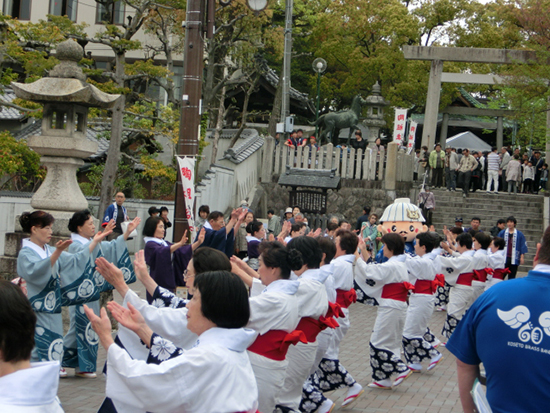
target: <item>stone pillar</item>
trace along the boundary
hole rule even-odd
[[[273,171],[273,156],[275,149],[275,141],[273,137],[267,136],[265,139],[262,164],[261,171],[261,182],[271,182]]]
[[[399,144],[394,142],[388,143],[386,163],[385,182],[385,190],[396,190],[397,168],[397,156]]]
[[[448,131],[449,114],[448,113],[444,113],[441,127],[440,136],[440,143],[443,151],[446,147],[446,142]]]
[[[422,138],[422,146],[427,146],[431,152],[434,148],[435,140],[437,129],[437,121],[439,109],[440,95],[441,81],[443,66],[443,60],[433,60],[431,66],[427,95]]]
[[[501,116],[497,117],[497,136],[496,145],[499,151],[503,146],[503,118],[504,117]]]

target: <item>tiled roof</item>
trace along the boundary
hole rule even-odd
[[[241,163],[262,147],[265,141],[258,133],[255,129],[245,129],[241,135],[242,136],[247,138],[237,146],[229,149],[225,151],[224,156],[220,159],[226,159],[236,164],[240,164]],[[224,131],[224,133],[230,134],[230,138],[238,131],[234,129]]]
[[[25,118],[26,116],[24,113],[14,108],[9,107],[5,106],[0,106],[0,120],[19,120]],[[12,89],[4,89],[4,93],[0,95],[0,100],[7,103],[11,103],[16,97]]]

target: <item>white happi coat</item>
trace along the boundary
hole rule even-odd
[[[403,332],[403,336],[409,339],[415,338],[422,339],[424,335],[433,312],[435,298],[433,294],[420,294],[412,293],[409,298],[409,305],[407,311],[405,324]],[[409,272],[410,283],[414,284],[418,280],[422,280],[433,281],[439,272],[439,264],[438,255],[432,251],[423,255],[422,257],[418,256],[413,257],[407,256],[405,263]]]
[[[409,277],[406,264],[405,265],[406,254],[400,255],[391,257],[386,263],[379,264],[372,263],[368,264],[361,258],[357,259],[355,269],[355,281],[364,292],[378,301],[379,305],[376,319],[370,341],[373,347],[390,351],[399,357],[400,353],[403,331],[407,308],[407,303],[402,301],[391,299],[381,298],[384,285],[395,283],[409,282]],[[375,282],[374,287],[366,283],[367,279]]]
[[[264,334],[271,330],[282,330],[289,333],[295,330],[300,319],[298,299],[296,295],[299,288],[299,281],[278,280],[273,282],[266,287],[255,281],[251,290],[252,295],[250,299],[250,319],[247,326],[260,334]],[[255,375],[259,394],[258,400],[259,404],[258,410],[262,412],[271,412],[275,409],[276,399],[284,384],[288,360],[273,360],[248,350],[249,358]],[[257,293],[263,286],[263,290],[259,295]]]
[[[288,366],[286,370],[284,385],[277,399],[276,404],[288,407],[294,410],[298,410],[302,394],[302,387],[313,368],[317,351],[318,343],[316,338],[315,342],[302,343],[300,342],[289,348],[287,355]],[[317,320],[326,314],[328,309],[328,301],[326,289],[324,283],[328,277],[328,273],[319,269],[308,269],[297,278],[300,284],[296,295],[298,300],[299,312],[300,318],[309,317]]]
[[[64,413],[57,395],[59,380],[60,365],[58,361],[47,362],[31,363],[31,368],[19,370],[15,372],[8,374],[0,378],[0,412],[13,413]]]
[[[488,257],[487,250],[483,249],[475,250],[473,261],[474,259],[474,265],[473,270],[483,270],[488,267]],[[473,294],[470,302],[468,308],[473,304],[473,303],[485,290],[485,286],[486,282],[482,282],[474,279],[472,282]]]
[[[164,338],[171,341],[178,347],[184,349],[191,349],[197,340],[198,336],[187,329],[187,308],[169,308],[171,307],[159,308],[148,304],[146,300],[142,300],[134,291],[129,290],[125,296],[122,304],[126,308],[128,303],[132,304],[141,314],[152,331]],[[119,324],[118,337],[132,358],[139,360],[147,360],[149,349],[143,344],[138,336],[132,331]]]
[[[189,413],[256,412],[258,391],[246,349],[256,337],[256,333],[248,329],[234,329],[212,328],[200,335],[196,346],[180,355],[158,364],[148,364],[144,361],[134,360],[122,349],[116,345],[110,345],[107,354],[108,373],[106,387],[106,395],[112,399],[119,413],[128,412]],[[118,410],[117,401],[123,402],[130,409],[122,411]],[[151,352],[163,350],[155,349],[153,344]]]
[[[493,269],[493,270],[498,269],[504,269],[506,260],[506,250],[499,250],[493,254],[489,249],[487,256],[487,267]],[[488,274],[486,285],[486,290],[492,286],[502,281],[501,279],[495,278]]]
[[[446,282],[452,286],[449,296],[449,302],[447,308],[447,314],[460,320],[472,298],[473,288],[470,286],[455,284],[460,274],[464,273],[473,272],[475,260],[473,260],[474,250],[468,250],[459,256],[447,257],[439,256],[439,260],[441,267],[441,272],[444,274]]]
[[[350,291],[353,287],[353,269],[355,258],[355,254],[345,254],[347,255],[340,256],[332,260],[333,269],[332,278],[334,282],[334,289],[337,290]],[[349,308],[342,308],[344,316],[337,319],[339,326],[332,333],[330,337],[330,341],[324,358],[335,360],[339,360],[339,349],[340,343],[346,334],[350,327],[349,314]]]

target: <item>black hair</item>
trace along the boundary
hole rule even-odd
[[[476,217],[472,217],[471,221],[477,220],[480,224],[481,223],[481,219],[479,217],[475,216]]]
[[[159,211],[155,206],[151,206],[148,210],[148,212],[149,216],[153,216],[153,214],[158,213],[159,213]]]
[[[272,242],[264,242],[260,243],[259,250],[265,266],[271,268],[280,268],[281,272],[281,278],[288,279],[290,276],[291,271],[298,270],[303,266],[302,254],[296,249],[292,249],[290,250],[281,243],[277,241]]]
[[[247,224],[246,228],[246,232],[252,235],[256,232],[260,230],[263,225],[263,223],[259,221],[255,220],[254,220]]]
[[[218,211],[213,211],[208,215],[207,220],[208,221],[214,220],[215,221],[219,219],[219,217],[223,217],[224,215],[222,212]]]
[[[460,227],[452,227],[450,230],[450,232],[456,235],[460,235],[460,234],[464,233],[464,229]]]
[[[162,206],[159,210],[159,213],[163,213],[161,212],[165,211],[169,212],[169,210],[166,206]]]
[[[73,216],[69,219],[68,226],[69,231],[73,233],[78,233],[78,227],[80,227],[84,225],[86,221],[88,221],[91,216],[90,210],[86,209],[84,210],[78,211],[73,214]]]
[[[291,225],[291,228],[290,233],[295,232],[299,232],[304,225],[305,227],[305,224],[301,222],[299,223],[295,223]]]
[[[514,227],[515,226],[517,225],[517,221],[515,217],[513,216],[509,216],[506,220],[506,222],[510,222],[510,221],[514,223]]]
[[[54,217],[50,214],[44,211],[38,210],[30,213],[25,211],[20,217],[19,221],[21,225],[24,232],[30,233],[32,227],[36,226],[42,228],[51,225],[55,221]]]
[[[326,255],[324,261],[325,265],[330,263],[334,257],[336,253],[336,246],[333,240],[328,237],[324,236],[320,236],[316,238],[316,239],[320,247],[322,252]]]
[[[210,209],[208,205],[201,205],[199,208],[198,213],[200,214],[202,212],[207,212],[205,213],[210,214]]]
[[[396,255],[400,255],[404,253],[405,243],[403,237],[395,233],[388,233],[383,236],[381,240],[385,245],[385,248],[392,252],[394,256]]]
[[[271,214],[274,215],[275,213],[273,209],[269,209],[267,212],[267,214]]]
[[[540,264],[544,264],[549,265],[550,263],[550,227],[549,225],[544,232],[542,237],[540,249],[538,251],[538,261]]]
[[[241,328],[247,325],[250,317],[250,309],[247,290],[241,279],[236,275],[228,271],[211,271],[199,274],[195,277],[194,286],[200,293],[201,297],[201,311],[204,316],[218,327],[223,328],[234,329]]]
[[[0,360],[14,363],[30,359],[32,350],[35,343],[34,339],[36,320],[36,315],[31,306],[30,302],[24,294],[20,287],[6,280],[0,280]]]
[[[295,132],[299,133],[297,132],[302,132],[303,134],[303,130],[301,129],[299,129]]]
[[[365,215],[369,215],[371,210],[371,208],[367,206],[365,206],[364,205],[363,210],[365,213]]]
[[[338,224],[333,222],[330,222],[330,220],[327,224],[327,231],[333,231],[337,229],[338,229]]]
[[[463,233],[459,235],[458,235],[456,239],[457,243],[461,246],[468,248],[466,249],[471,249],[473,240],[471,235],[468,233]]]
[[[478,232],[475,236],[475,238],[478,242],[483,250],[489,248],[489,246],[491,242],[491,236],[483,232]]]
[[[355,132],[356,135],[362,136],[362,131],[360,129],[356,129]]]
[[[492,241],[495,246],[500,250],[503,250],[505,247],[505,241],[503,238],[499,237],[494,237]]]
[[[433,234],[435,233],[425,232],[424,232],[416,235],[417,242],[418,242],[420,246],[425,246],[426,248],[426,253],[430,252],[439,245],[439,237],[436,238]]]
[[[161,217],[156,216],[152,216],[148,218],[147,219],[143,227],[142,234],[147,237],[153,237],[159,222],[164,222]]]
[[[196,274],[212,271],[231,271],[232,268],[229,259],[226,254],[216,249],[208,247],[199,247],[193,253],[193,267]]]
[[[339,237],[339,241],[340,247],[346,254],[353,254],[356,252],[358,244],[358,238],[356,234],[348,230],[339,229],[334,236]]]
[[[501,218],[501,220],[500,218],[497,222],[497,226],[499,224],[505,224],[506,222],[505,220]]]
[[[494,151],[492,152],[497,151],[498,148],[496,146],[492,146],[494,147],[491,147],[491,151]]]
[[[346,223],[350,224],[348,223],[350,222],[345,219],[341,219],[338,224],[339,227],[343,225],[342,224]]]
[[[289,250],[297,250],[301,253],[303,262],[310,269],[314,269],[319,268],[322,257],[323,252],[320,247],[318,242],[314,238],[305,236],[301,236],[292,239],[287,245],[287,247]]]
[[[466,232],[471,235],[472,239],[475,238],[476,234],[480,232],[479,230],[470,229]]]
[[[543,166],[544,167],[548,168],[548,164],[546,163],[544,163]]]

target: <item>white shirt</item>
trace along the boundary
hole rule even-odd
[[[325,286],[321,279],[326,280],[327,274],[318,269],[308,269],[297,278],[300,285],[296,294],[298,300],[299,312],[299,317],[310,317],[316,319],[326,314],[328,307],[328,299]]]
[[[346,255],[340,256],[332,260],[333,266],[333,273],[334,285],[335,289],[339,290],[348,291],[353,288],[353,264],[355,260],[355,254],[348,254]]]
[[[200,335],[195,347],[174,358],[164,361],[160,365],[147,364],[143,361],[132,360],[126,351],[115,345],[110,346],[107,355],[107,370],[106,396],[112,399],[119,413],[123,413],[117,405],[118,400],[131,408],[123,411],[140,412],[150,411],[157,413],[214,413],[255,412],[257,408],[258,391],[254,375],[246,350],[256,336],[256,332],[246,329],[233,329],[211,328]],[[152,346],[151,352],[163,351]]]
[[[450,284],[451,286],[455,286],[458,278],[460,274],[464,273],[468,273],[473,271],[475,262],[473,258],[475,251],[471,250],[468,250],[463,253],[457,257],[446,257],[440,256],[439,260],[441,267],[441,272],[445,277],[446,282]]]

